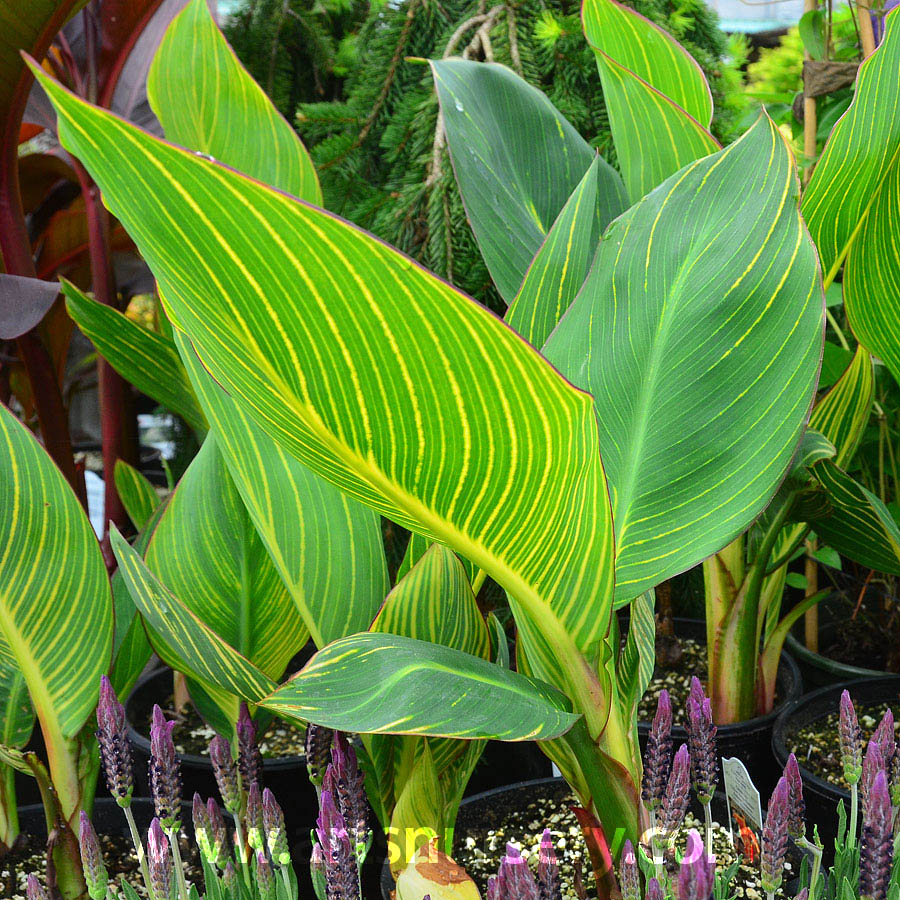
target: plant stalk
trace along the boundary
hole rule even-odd
[[[140,866],[142,876],[148,895],[152,896],[152,890],[150,882],[149,871],[145,853],[143,843],[137,828],[130,805],[123,808]]]

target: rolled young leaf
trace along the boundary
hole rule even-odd
[[[504,66],[459,59],[431,60],[431,64],[452,162],[466,211],[484,260],[501,295],[510,304],[517,295],[527,269],[565,203],[595,158],[595,153],[545,95]],[[597,161],[597,203],[602,228],[626,208],[626,198],[619,176],[604,160]]]
[[[160,498],[150,482],[136,469],[121,459],[116,461],[114,473],[117,491],[130,518],[137,529],[143,529],[160,502]]]
[[[815,253],[797,211],[799,185],[790,153],[774,124],[765,115],[739,141],[673,176],[608,228],[585,286],[544,347],[544,353],[563,373],[594,396],[600,433],[600,448],[610,485],[616,526],[617,602],[624,602],[712,554],[748,527],[770,500],[787,469],[801,435],[813,395],[823,339],[824,301]]]
[[[302,670],[259,703],[284,717],[310,721],[336,729],[373,733],[415,734],[472,739],[491,738],[509,741],[550,739],[564,734],[580,718],[570,712],[567,698],[551,686],[450,648],[398,636],[366,633],[340,639],[317,653]]]

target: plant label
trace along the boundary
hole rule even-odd
[[[722,763],[724,784],[731,837],[734,843],[734,831],[737,827],[745,855],[752,858],[754,846],[758,846],[758,837],[756,833],[762,829],[763,821],[760,792],[753,783],[743,763],[737,758],[723,758]]]

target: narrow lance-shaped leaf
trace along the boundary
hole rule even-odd
[[[598,200],[598,180],[601,176],[601,158],[597,156],[567,201],[528,268],[519,291],[507,311],[505,321],[533,346],[541,347],[575,297],[584,282],[595,255],[602,231],[606,224]]]
[[[595,158],[594,151],[543,94],[504,66],[458,59],[431,60],[431,64],[456,179],[475,237],[496,286],[507,303],[511,303],[520,289],[525,273],[561,209]],[[597,162],[597,204],[603,228],[627,206],[620,177],[602,160]]]
[[[580,650],[594,656],[606,627],[612,584],[612,534],[592,402],[487,311],[386,246],[344,222],[202,158],[156,140],[111,115],[84,103],[37,71],[57,108],[62,142],[84,162],[152,268],[177,326],[188,333],[208,370],[278,442],[321,475],[395,521],[449,545],[481,567],[513,595],[518,619],[534,640],[539,628],[543,638],[532,654],[539,675],[561,683],[588,708],[597,708]]]
[[[222,687],[252,702],[266,695],[276,684],[207,627],[170,592],[148,568],[135,549],[112,526],[109,539],[125,583],[137,608],[151,632],[154,647],[165,662],[178,671],[190,673],[202,682]]]
[[[32,701],[44,728],[45,737],[70,738],[78,733],[96,705],[100,676],[109,666],[113,627],[109,582],[100,549],[84,511],[56,466],[27,429],[0,404],[0,630],[25,679]]]
[[[215,436],[210,434],[183,476],[155,530],[145,557],[147,566],[186,607],[224,641],[270,678],[279,679],[291,657],[301,650],[309,636],[290,597],[253,526],[221,456]],[[232,712],[237,714],[237,697]]]
[[[895,301],[900,294],[900,260],[897,242],[898,227],[897,212],[900,207],[900,110],[893,100],[900,91],[900,17],[894,12],[887,16],[884,38],[877,50],[863,61],[859,69],[853,103],[833,130],[804,195],[802,211],[816,244],[829,282],[844,262],[843,288],[845,307],[854,335],[870,352],[884,361],[894,378],[900,380],[900,305]]]
[[[205,370],[186,336],[176,331],[175,339],[200,402],[215,434],[218,446],[253,523],[316,645],[321,648],[333,640],[369,627],[390,588],[378,516],[322,479],[277,444],[246,411],[236,404]]]
[[[120,312],[87,296],[71,283],[64,282],[63,286],[68,311],[82,332],[89,338],[103,358],[118,372],[139,390],[182,417],[193,428],[203,434],[207,427],[205,417],[198,405],[183,365],[171,340],[136,323]]]
[[[142,530],[161,501],[153,486],[143,474],[123,460],[116,460],[114,474],[117,491],[130,518],[137,529]]]
[[[802,433],[813,394],[823,338],[824,304],[814,249],[806,235],[797,208],[799,186],[788,148],[770,120],[764,116],[736,143],[673,176],[608,229],[584,288],[545,346],[544,353],[565,374],[594,395],[600,432],[600,448],[610,483],[617,538],[617,601],[626,601],[716,551],[749,526],[766,505],[784,475]]]
[[[569,712],[566,697],[550,686],[456,650],[398,636],[375,634],[360,634],[344,638],[319,651],[300,672],[261,701],[261,705],[285,717],[315,722],[335,729],[466,738],[493,738],[510,741],[556,738],[566,732],[579,717]],[[429,703],[422,704],[422,696],[429,697]]]

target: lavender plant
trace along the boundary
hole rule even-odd
[[[716,748],[716,727],[713,723],[711,701],[705,694],[699,679],[695,676],[692,680],[688,704],[688,734],[693,788],[704,809],[707,846],[712,844],[712,825],[711,804],[718,781],[718,772]]]

